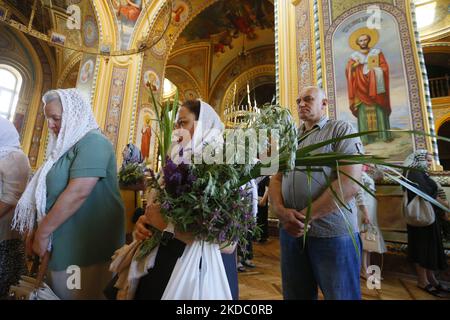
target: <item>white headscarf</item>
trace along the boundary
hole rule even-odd
[[[224,126],[215,110],[208,104],[200,100],[200,111],[199,118],[196,129],[195,129],[191,143],[194,153],[198,153],[202,152],[203,146],[213,143],[219,143],[223,142],[222,133],[224,129]]]
[[[212,106],[200,100],[200,109],[199,118],[191,140],[187,145],[183,147],[183,154],[181,158],[178,157],[178,153],[172,153],[172,158],[176,163],[180,163],[182,159],[185,163],[189,163],[191,154],[197,156],[201,155],[205,146],[223,146],[223,135],[224,125],[221,121],[220,118]]]
[[[13,124],[8,120],[0,116],[0,159],[4,158],[11,152],[19,150],[20,148],[19,134]]]
[[[47,160],[35,174],[25,190],[16,207],[13,223],[13,227],[22,232],[33,229],[37,220],[38,224],[44,217],[46,213],[46,178],[48,173],[55,163],[71,148],[89,132],[99,127],[94,117],[90,103],[85,100],[77,89],[67,89],[63,90],[55,90],[60,98],[63,111],[62,114],[62,120],[60,132],[57,136],[50,131],[47,153]]]
[[[424,149],[418,149],[407,157],[404,162],[403,165],[405,167],[409,167],[424,170],[428,170],[428,164],[427,159],[428,151]]]

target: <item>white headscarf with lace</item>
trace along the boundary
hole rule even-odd
[[[64,90],[53,90],[58,94],[63,109],[61,126],[58,136],[50,131],[47,153],[47,158],[45,162],[35,174],[25,190],[16,207],[13,223],[13,227],[21,232],[32,230],[35,226],[36,222],[39,223],[44,217],[46,213],[46,178],[48,173],[55,163],[71,148],[89,132],[99,127],[94,117],[90,103],[84,100],[80,93],[77,89],[66,89]],[[49,95],[50,91],[43,96]]]
[[[427,150],[423,149],[418,149],[407,157],[404,162],[403,165],[405,167],[409,167],[419,169],[426,171],[428,170],[428,167],[427,156],[429,153]]]
[[[0,159],[4,158],[11,152],[15,151],[20,150],[20,146],[19,135],[16,129],[12,123],[8,120],[0,116]]]

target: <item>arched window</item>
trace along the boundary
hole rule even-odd
[[[13,122],[13,119],[18,100],[19,94],[21,88],[22,82],[22,78],[18,71],[10,66],[4,65],[0,65],[0,115]]]

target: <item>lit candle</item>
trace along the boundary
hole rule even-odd
[[[234,108],[235,104],[236,92],[237,83],[235,82],[234,86],[233,95],[233,103],[232,107]]]
[[[249,84],[247,81],[247,93],[248,101],[248,105],[251,106],[251,102],[250,93]]]

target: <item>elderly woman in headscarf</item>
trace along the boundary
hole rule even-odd
[[[371,266],[371,252],[376,252],[382,255],[386,250],[385,242],[378,225],[377,216],[377,200],[365,190],[362,187],[355,197],[357,207],[358,219],[361,232],[362,242],[363,247],[362,262],[361,277],[365,279],[369,276],[368,267]],[[375,173],[375,168],[364,165],[361,176],[361,183],[369,190],[375,193],[375,180],[372,178]],[[367,240],[368,234],[376,232],[377,236],[373,239]]]
[[[110,258],[114,251],[124,244],[124,207],[120,196],[117,179],[116,159],[112,143],[99,131],[99,127],[94,118],[91,106],[76,89],[50,90],[43,97],[44,111],[50,133],[47,159],[33,177],[19,201],[15,211],[14,226],[22,232],[28,232],[27,243],[27,253],[33,252],[41,257],[51,252],[48,274],[49,285],[60,299],[104,299],[102,291],[112,276],[109,270]],[[70,276],[80,281],[73,281],[74,287],[68,289],[67,281]],[[68,269],[69,266],[76,266],[81,269]]]
[[[438,218],[436,218],[434,223],[428,226],[420,227],[407,225],[408,239],[408,257],[410,261],[414,263],[418,277],[418,287],[435,296],[444,297],[450,292],[448,288],[438,282],[433,271],[444,270],[447,268],[447,260],[444,251],[441,232]],[[407,179],[414,183],[417,188],[435,199],[448,208],[448,202],[443,197],[438,185],[430,176],[428,172],[432,163],[432,158],[430,153],[426,150],[418,150],[407,157],[404,163],[404,167],[409,167],[419,170],[407,170],[405,175]],[[408,202],[412,201],[416,194],[408,190],[407,194]],[[438,207],[433,206],[436,217],[442,213]]]
[[[14,284],[19,281],[20,276],[26,272],[25,263],[24,245],[19,233],[11,228],[11,224],[16,204],[25,188],[31,171],[27,157],[20,148],[19,135],[16,129],[10,121],[0,117],[0,299],[5,298],[10,285]]]
[[[197,155],[201,153],[202,147],[208,144],[221,143],[224,126],[214,109],[209,105],[199,100],[187,100],[182,105],[179,111],[177,122],[177,128],[182,129],[186,133],[178,141],[183,148],[182,159],[190,159],[191,154]],[[158,300],[162,298],[165,289],[168,283],[178,258],[182,256],[186,245],[192,243],[193,237],[188,233],[183,233],[175,230],[173,239],[168,241],[167,245],[159,247],[153,268],[148,270],[148,274],[141,278],[135,294],[135,299],[141,299]],[[162,231],[167,228],[167,224],[164,220],[159,212],[159,207],[156,205],[149,205],[146,210],[146,214],[140,217],[136,225],[135,236],[137,239],[144,240],[151,236],[151,232],[146,228],[146,224],[151,225]],[[230,247],[222,251],[222,257],[231,293],[233,299],[238,299],[238,283],[236,259],[236,251],[235,247]],[[175,156],[174,161],[178,161]]]

